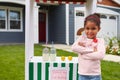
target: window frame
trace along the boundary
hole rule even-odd
[[[24,9],[20,8],[16,7],[18,8],[6,6],[0,6],[0,9],[5,9],[6,13],[6,18],[5,22],[6,20],[5,24],[6,22],[5,26],[6,24],[5,29],[0,29],[0,32],[23,32],[23,19],[22,14],[23,16],[22,11]],[[10,29],[10,20],[11,22],[10,17],[10,12],[11,10],[15,11],[19,11],[20,13],[20,20],[19,18],[20,24],[20,29]]]
[[[0,31],[6,31],[7,29],[7,8],[3,7],[0,6],[0,10],[1,9],[5,10],[5,29],[0,29]]]

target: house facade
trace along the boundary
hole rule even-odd
[[[85,15],[86,15],[85,10],[85,3],[73,4],[61,4],[43,3],[39,3],[35,2],[35,6],[34,7],[36,15],[34,17],[36,18],[35,22],[34,33],[34,42],[37,43],[46,42],[50,42],[50,44],[53,40],[56,43],[68,44],[68,45],[73,43],[77,38],[76,31],[81,27],[83,27],[83,23]],[[25,41],[25,1],[23,0],[19,1],[5,0],[4,1],[0,1],[0,43],[24,43]],[[102,23],[101,22],[102,31],[100,35],[107,34],[109,34],[109,36],[113,35],[118,37],[119,38],[120,38],[119,34],[120,34],[120,12],[120,6],[119,2],[115,2],[114,0],[102,0],[102,2],[98,2],[97,13],[99,13],[101,15],[101,19]],[[111,34],[112,33],[114,34]]]
[[[9,2],[5,1],[0,1],[0,43],[24,43],[25,39],[25,5],[24,5],[25,3],[21,1],[20,3],[15,1],[14,2],[8,1]]]
[[[96,13],[100,14],[101,20],[101,29],[98,35],[98,37],[102,37],[104,38],[109,37],[113,38],[111,37],[116,37],[120,39],[120,35],[119,37],[120,33],[120,3],[117,2],[113,0],[109,1],[111,0],[102,0],[102,2],[98,2],[97,7]],[[70,32],[69,43],[71,44],[79,37],[75,34],[77,34],[78,29],[83,27],[84,25],[85,11],[85,7],[83,6],[78,6],[70,5],[70,11],[71,11],[75,12],[73,13],[74,15],[71,14],[70,21],[74,21],[69,23],[71,25],[69,26]]]

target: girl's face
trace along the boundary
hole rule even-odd
[[[87,37],[87,38],[92,39],[94,39],[99,31],[100,29],[101,28],[97,26],[96,23],[95,23],[91,21],[87,21],[85,27],[84,26],[85,33]]]

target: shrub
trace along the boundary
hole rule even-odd
[[[120,55],[120,40],[119,39],[117,39],[117,37],[112,37],[111,39],[110,37],[107,37],[105,39],[106,42],[108,43],[106,44],[106,52],[107,54]],[[107,39],[106,39],[107,38]]]

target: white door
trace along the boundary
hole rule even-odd
[[[116,36],[117,38],[117,16],[113,15],[102,15],[101,18],[101,29],[99,33],[99,36],[102,37],[108,36],[109,37],[115,37]]]

